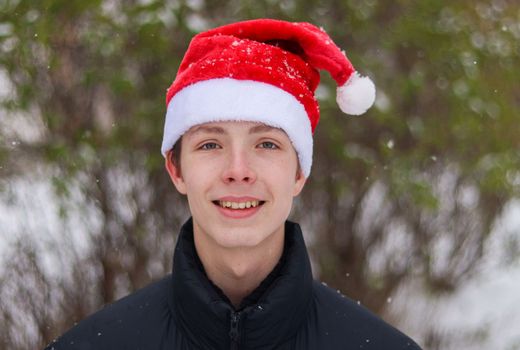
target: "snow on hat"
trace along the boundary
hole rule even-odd
[[[373,104],[375,97],[375,88],[371,80],[358,74],[346,56],[323,30],[309,23],[297,23],[268,19],[258,19],[230,24],[200,33],[193,38],[179,68],[177,75],[166,95],[167,110],[161,151],[165,156],[179,138],[194,125],[218,121],[247,121],[260,122],[284,130],[290,139],[298,155],[300,165],[305,177],[309,176],[312,163],[313,140],[312,136],[319,119],[319,107],[314,95],[320,79],[318,69],[326,69],[337,83],[337,103],[343,112],[354,115],[362,114]]]

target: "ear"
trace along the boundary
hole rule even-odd
[[[171,152],[173,151],[169,151],[166,155],[165,160],[165,166],[168,173],[172,181],[178,192],[179,192],[184,195],[186,195],[186,186],[181,174],[179,170],[173,163],[171,160]]]
[[[302,171],[300,169],[296,176],[295,181],[293,192],[293,196],[295,197],[300,194],[303,188],[306,181],[306,179]]]

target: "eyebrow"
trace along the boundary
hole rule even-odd
[[[223,128],[216,126],[199,125],[199,126],[194,127],[189,133],[193,135],[194,134],[200,132],[208,133],[221,134],[225,134],[225,130]]]
[[[283,132],[281,129],[267,125],[263,124],[261,124],[253,127],[249,130],[249,134],[259,133],[273,131],[278,131]]]
[[[217,126],[199,125],[190,130],[189,134],[193,135],[200,132],[204,133],[223,134],[227,134],[224,128]],[[284,132],[279,128],[278,128],[263,124],[259,124],[249,129],[249,134],[253,134],[265,132],[273,131]]]

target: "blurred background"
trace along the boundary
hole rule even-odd
[[[335,104],[335,84],[325,72],[317,93],[322,113],[316,134],[313,170],[304,192],[296,202],[291,218],[303,224],[317,278],[359,302],[416,339],[426,349],[520,349],[520,4],[515,0],[472,1],[292,0],[211,1],[95,0],[0,0],[0,349],[38,349],[90,313],[170,272],[176,231],[189,215],[184,199],[176,193],[164,169],[160,148],[165,110],[165,91],[173,79],[191,37],[200,31],[234,21],[263,17],[311,22],[325,29],[362,74],[372,77],[378,89],[376,104],[364,117],[346,117]]]

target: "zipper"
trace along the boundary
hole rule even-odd
[[[239,333],[239,325],[241,313],[239,312],[233,312],[231,313],[230,324],[230,329],[229,334],[231,341],[231,350],[237,350],[239,347],[240,334]]]

